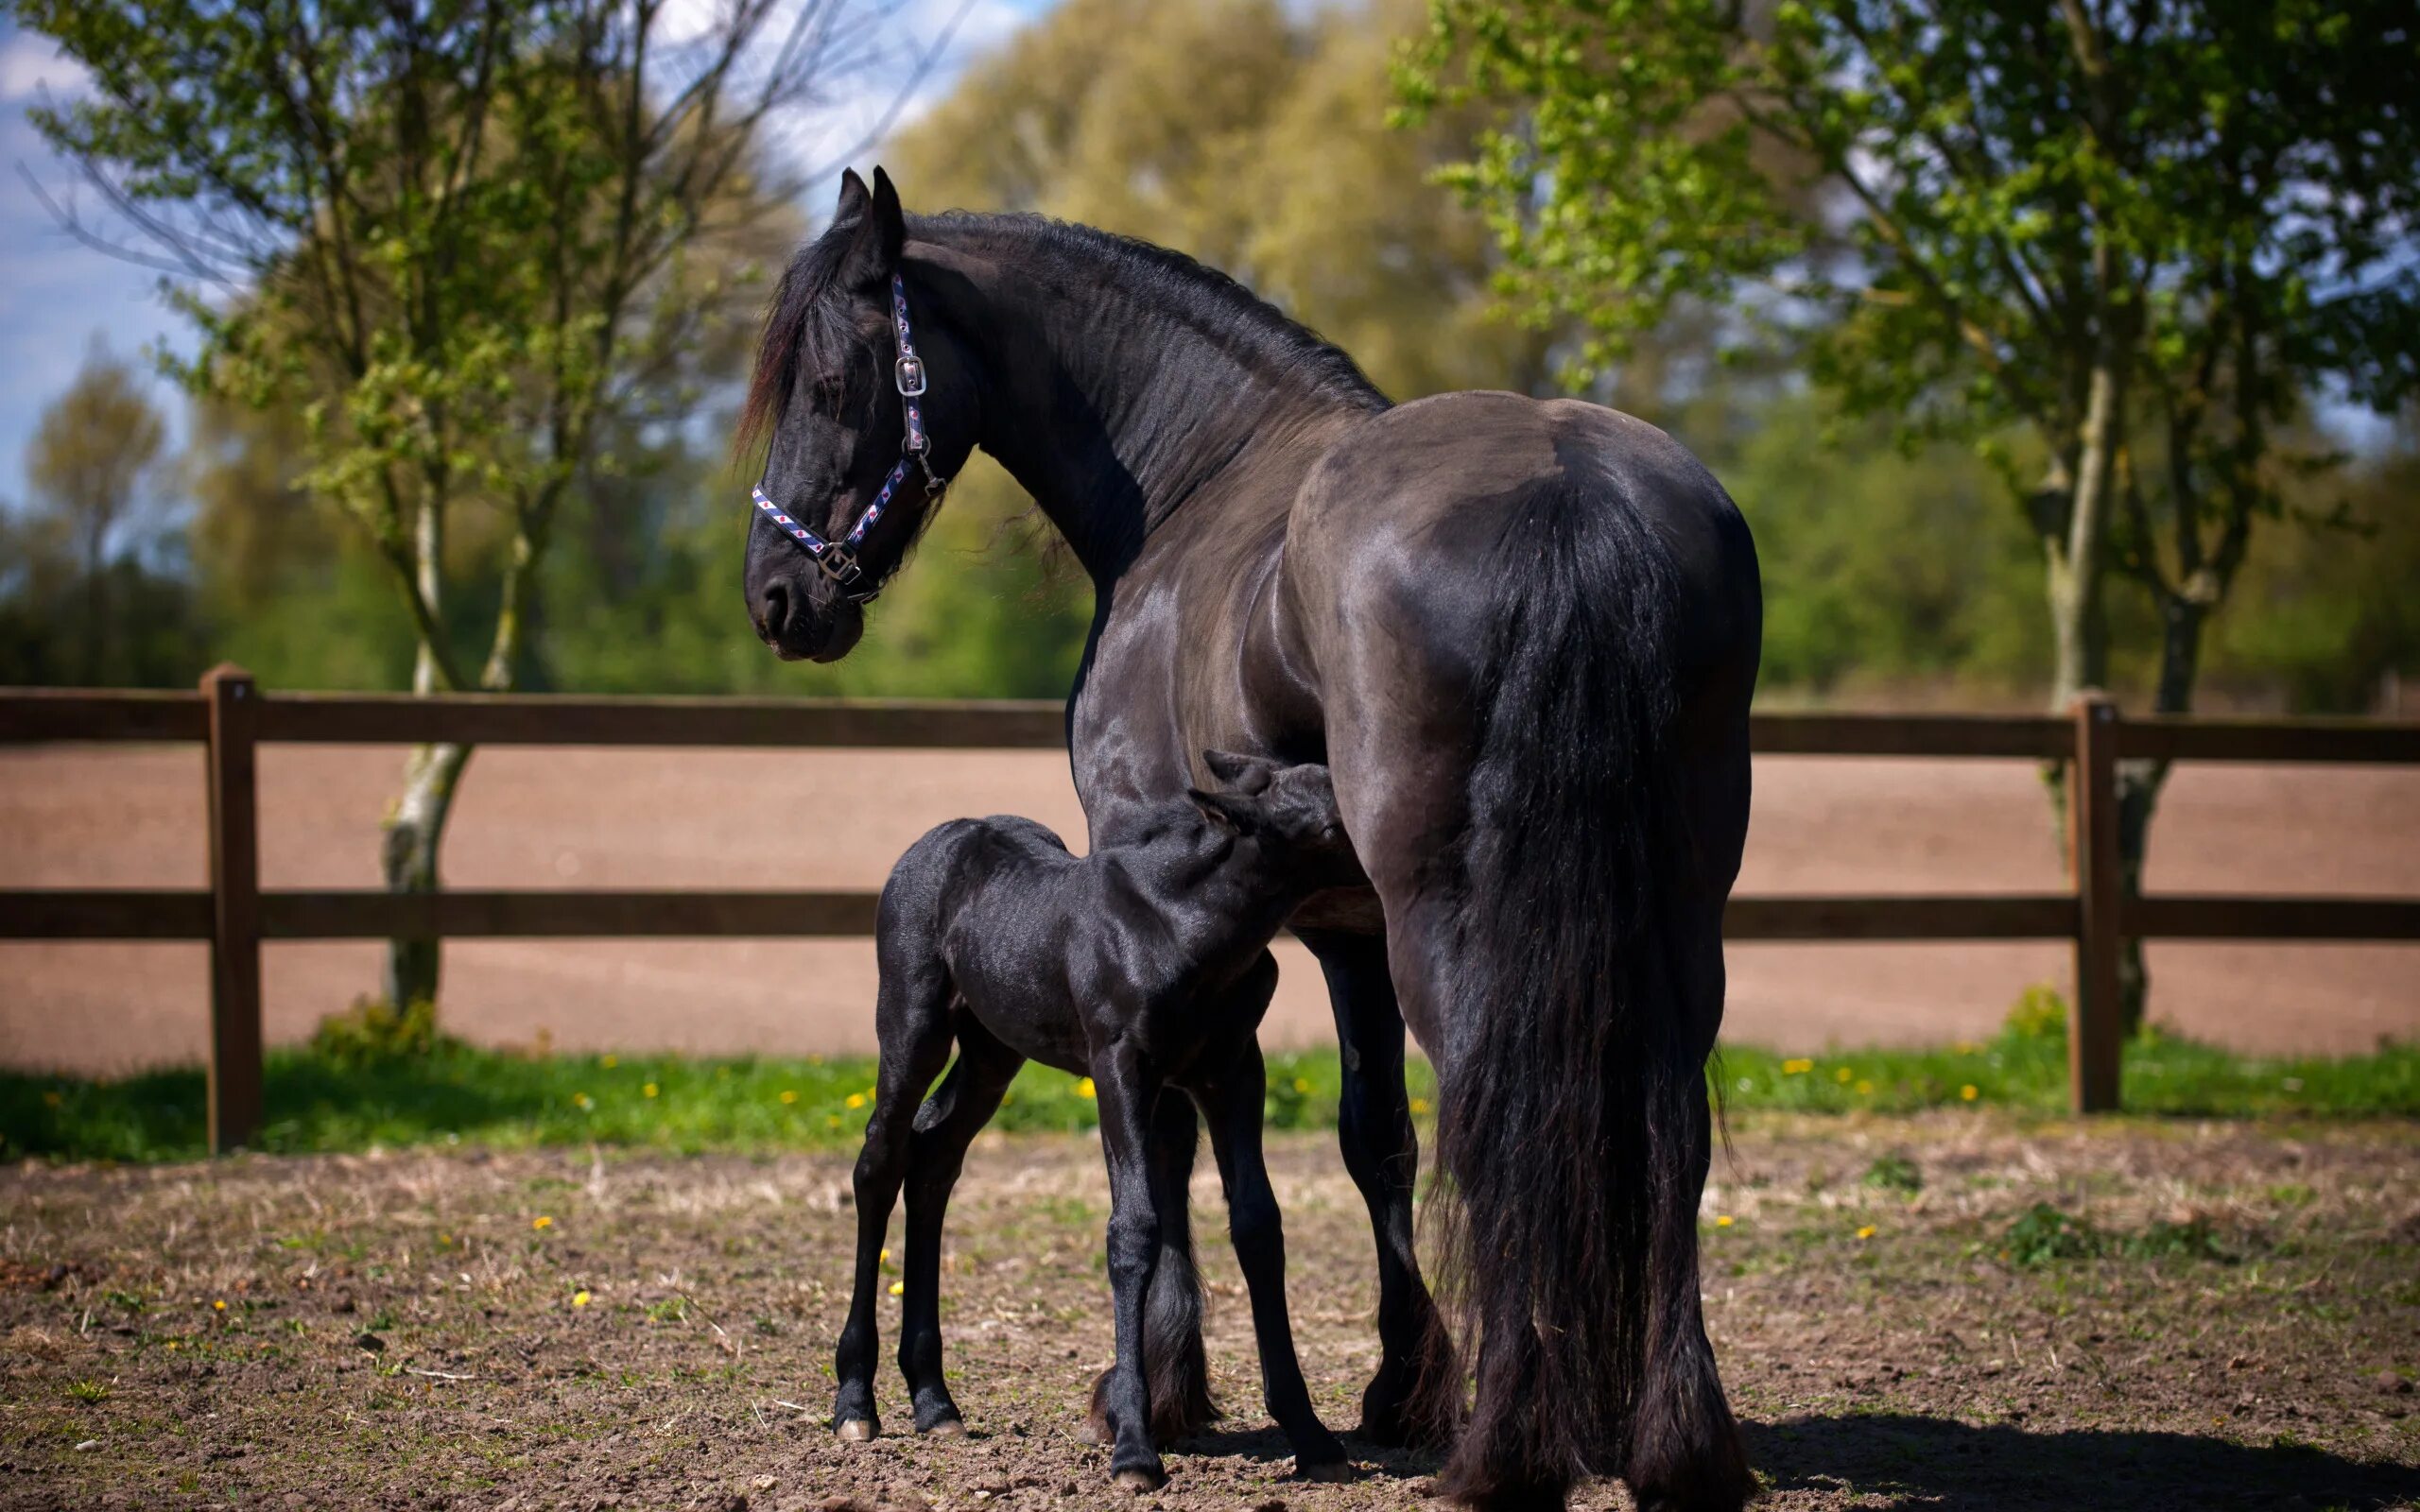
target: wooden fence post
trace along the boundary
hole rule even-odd
[[[209,885],[212,902],[211,1044],[208,1080],[208,1134],[212,1154],[223,1154],[251,1142],[259,1131],[263,1106],[263,1045],[255,761],[259,696],[251,676],[233,664],[220,664],[199,679],[208,707],[207,806]]]
[[[2070,1098],[2072,1110],[2080,1114],[2115,1110],[2119,1107],[2122,1011],[2118,972],[2123,906],[2116,774],[2118,710],[2104,693],[2086,692],[2074,704],[2076,750],[2068,789],[2070,856],[2078,903],[2075,946],[2076,994],[2069,1022]]]

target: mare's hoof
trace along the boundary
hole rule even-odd
[[[1164,1471],[1148,1468],[1133,1468],[1115,1472],[1114,1481],[1118,1486],[1137,1495],[1147,1494],[1160,1489],[1167,1481]]]
[[[872,1440],[878,1435],[878,1425],[873,1419],[854,1418],[838,1422],[835,1427],[836,1437],[844,1442],[863,1442]]]
[[[962,1419],[954,1416],[942,1418],[920,1431],[926,1436],[938,1438],[962,1437],[966,1435],[968,1431]]]
[[[1307,1464],[1297,1463],[1296,1477],[1306,1482],[1336,1483],[1347,1482],[1356,1478],[1356,1469],[1349,1460],[1340,1459]]]

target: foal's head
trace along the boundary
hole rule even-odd
[[[879,167],[871,189],[853,170],[845,174],[833,225],[797,253],[776,288],[737,435],[743,450],[764,440],[767,458],[749,536],[743,583],[749,611],[761,638],[786,659],[837,662],[863,633],[863,607],[901,562],[940,500],[941,485],[963,465],[974,444],[975,391],[964,354],[937,319],[937,303],[922,276],[902,266],[907,230],[899,197]]]
[[[1289,764],[1220,750],[1206,750],[1202,761],[1220,785],[1214,789],[1190,789],[1187,796],[1212,827],[1256,842],[1263,859],[1305,891],[1361,881],[1358,866],[1340,819],[1328,766],[1316,764]]]

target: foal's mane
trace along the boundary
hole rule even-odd
[[[1199,334],[1279,383],[1353,408],[1380,409],[1389,403],[1349,354],[1288,317],[1226,274],[1184,254],[1142,240],[1032,214],[955,212],[906,217],[909,239],[986,251],[1041,273],[1064,272],[1066,284],[1112,289]],[[833,227],[802,248],[786,268],[769,304],[753,376],[739,421],[736,443],[744,450],[780,422],[803,361],[820,363],[841,344],[860,339],[843,301],[829,299],[850,240],[847,227]]]

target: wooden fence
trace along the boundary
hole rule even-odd
[[[872,934],[876,894],[861,891],[452,890],[422,896],[370,890],[262,890],[258,885],[256,748],[260,743],[1057,749],[1064,739],[1061,706],[1043,702],[957,703],[263,694],[241,669],[221,666],[203,678],[199,693],[0,690],[0,743],[198,741],[206,747],[209,886],[196,890],[0,890],[0,939],[207,940],[213,948],[209,1128],[214,1150],[238,1147],[257,1130],[261,1110],[260,946],[264,940],[470,936],[862,936]],[[2073,942],[2077,985],[2070,1025],[2071,1103],[2080,1113],[2116,1108],[2119,1086],[2118,953],[2125,937],[2299,940],[2420,940],[2420,900],[2123,893],[2118,849],[2116,770],[2119,760],[2420,764],[2420,723],[2123,718],[2108,700],[2087,696],[2069,717],[1770,713],[1752,718],[1752,745],[1758,754],[2024,759],[2070,765],[2072,889],[2030,895],[1740,896],[1730,901],[1724,931],[1735,941],[1918,941],[2051,938]]]

